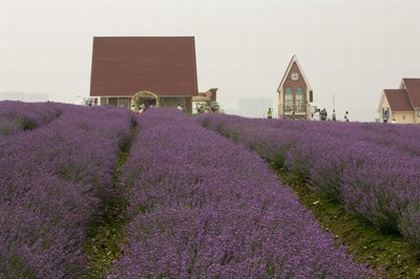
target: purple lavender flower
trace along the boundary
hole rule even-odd
[[[128,212],[131,220],[127,227],[128,242],[124,255],[114,266],[111,278],[154,278],[158,277],[179,278],[201,277],[206,278],[282,278],[286,277],[297,278],[368,278],[371,272],[365,267],[355,264],[342,247],[336,247],[331,236],[322,230],[312,215],[301,205],[292,191],[280,183],[276,176],[257,155],[211,131],[201,128],[198,123],[175,111],[159,109],[151,111],[140,118],[137,139],[132,148],[124,170],[129,202]]]
[[[420,192],[418,188],[420,180],[420,143],[418,139],[420,135],[420,127],[411,125],[362,124],[354,123],[324,123],[305,121],[271,121],[260,119],[249,119],[233,116],[212,114],[196,117],[197,121],[205,126],[239,142],[255,151],[264,158],[274,161],[277,153],[284,163],[276,165],[284,166],[293,173],[306,180],[311,188],[320,194],[337,201],[341,201],[348,210],[362,216],[381,229],[398,231],[416,246],[420,243],[419,235],[420,227],[418,217],[420,210]]]
[[[50,109],[60,111],[60,115],[50,121],[40,122],[36,129],[26,132],[16,132],[0,138],[0,278],[80,278],[86,267],[86,258],[82,250],[86,235],[87,224],[98,212],[100,201],[114,194],[112,182],[112,174],[122,142],[126,141],[129,136],[132,119],[132,115],[126,110],[114,108],[88,108],[59,104],[36,104],[36,116],[48,115]],[[11,102],[7,104],[10,111],[16,111],[16,115],[22,115],[31,110],[32,105]],[[24,112],[19,111],[24,107],[29,108]]]
[[[14,133],[23,130],[29,130],[47,123],[59,116],[61,112],[59,105],[52,103],[33,103],[31,104],[19,102],[5,101],[0,101],[0,136],[3,135],[13,134]]]

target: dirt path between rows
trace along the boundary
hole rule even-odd
[[[122,190],[121,180],[123,167],[128,157],[130,151],[131,145],[134,141],[137,134],[137,123],[131,129],[131,138],[129,143],[120,150],[113,175],[113,185],[115,193],[110,200],[103,200],[100,210],[101,214],[90,224],[88,231],[88,239],[85,245],[85,252],[88,258],[88,273],[85,278],[104,278],[111,267],[112,263],[122,255],[122,245],[126,242],[125,227],[127,220],[126,211],[128,202]]]

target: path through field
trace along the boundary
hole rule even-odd
[[[85,250],[88,257],[88,273],[86,278],[103,278],[107,272],[113,261],[119,258],[123,252],[122,248],[126,241],[125,227],[127,220],[127,199],[123,194],[124,186],[121,181],[122,173],[122,168],[126,161],[130,151],[131,145],[137,134],[137,122],[131,129],[131,136],[125,147],[123,147],[119,153],[118,159],[113,174],[113,186],[115,193],[111,198],[103,201],[99,211],[102,213],[94,219],[90,224],[88,230],[88,238],[85,244]]]

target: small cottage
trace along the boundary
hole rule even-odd
[[[296,56],[294,55],[291,59],[284,75],[277,90],[278,98],[278,114],[279,118],[307,119],[311,119],[311,102],[313,102],[313,92],[308,81]]]
[[[378,113],[382,122],[387,122],[407,124],[420,124],[420,79],[410,78],[402,78],[399,89],[385,89],[382,91],[378,108]]]
[[[93,45],[90,96],[97,99],[99,105],[112,105],[128,107],[138,107],[140,103],[148,106],[173,107],[182,106],[187,113],[192,114],[192,97],[198,95],[195,48],[194,37],[94,37]]]

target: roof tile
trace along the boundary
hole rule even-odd
[[[392,111],[413,111],[407,92],[405,89],[385,89],[384,92],[385,94]]]
[[[405,85],[410,99],[413,106],[417,108],[420,108],[420,79],[410,78],[404,78],[403,81]]]
[[[145,90],[150,91],[162,96],[192,96],[197,95],[198,90],[197,82],[195,48],[194,37],[95,37],[93,44],[92,66],[90,96],[127,96],[132,95],[139,91]]]

